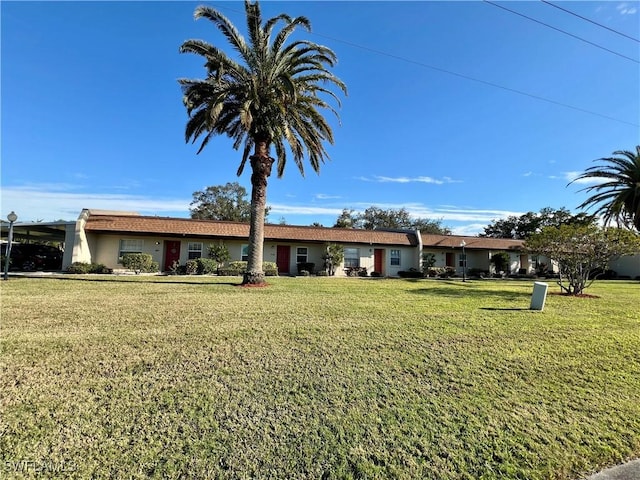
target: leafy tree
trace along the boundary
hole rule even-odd
[[[325,253],[322,257],[324,261],[324,268],[329,276],[335,276],[336,267],[342,263],[344,259],[344,248],[342,245],[330,243],[326,245],[326,249]]]
[[[546,227],[540,232],[532,235],[525,241],[525,249],[531,253],[538,255],[543,255],[557,263],[559,268],[559,277],[558,284],[563,291],[571,295],[578,295],[593,282],[592,272],[606,270],[610,261],[620,256],[637,253],[640,249],[640,236],[630,231],[612,228],[601,228],[595,225],[566,224],[555,227]]]
[[[196,7],[194,15],[196,19],[204,18],[211,21],[225,37],[233,50],[233,56],[228,56],[220,48],[201,40],[187,40],[180,46],[180,53],[195,53],[205,59],[206,77],[202,79],[179,79],[188,116],[185,132],[185,140],[194,142],[202,137],[199,154],[214,136],[224,134],[231,138],[235,149],[244,148],[237,174],[241,175],[248,159],[251,167],[251,206],[248,263],[242,284],[264,284],[263,253],[267,181],[275,162],[278,178],[283,175],[289,150],[299,171],[304,174],[303,160],[306,154],[314,171],[319,172],[320,166],[327,156],[323,141],[334,142],[331,128],[321,113],[322,108],[338,114],[324,99],[325,94],[340,104],[339,98],[329,87],[334,86],[346,93],[346,85],[329,71],[336,63],[335,53],[328,48],[305,40],[289,40],[299,26],[310,32],[310,21],[304,17],[290,17],[284,13],[263,22],[259,4],[245,0],[248,41],[220,11],[207,6]],[[275,160],[270,154],[272,146],[276,154]],[[273,31],[280,23],[283,28]]]
[[[484,232],[479,236],[483,237],[500,238],[524,239],[548,226],[558,226],[564,224],[571,224],[588,225],[594,223],[595,217],[584,213],[580,213],[575,215],[565,208],[561,208],[556,210],[546,206],[537,213],[531,211],[519,216],[510,216],[504,219],[494,220],[491,224],[484,228]]]
[[[490,261],[495,266],[496,272],[507,272],[509,268],[510,256],[507,252],[497,252],[491,256]]]
[[[407,210],[403,208],[399,209],[384,209],[374,206],[366,208],[363,213],[357,213],[352,209],[343,209],[334,226],[344,228],[355,228],[371,230],[376,229],[401,229],[412,230],[419,229],[422,233],[445,234],[452,234],[449,228],[441,226],[441,220],[432,220],[424,218],[413,218]]]
[[[319,222],[314,222],[309,226],[314,227],[322,227],[323,229],[324,225]]]
[[[602,182],[585,188],[580,191],[595,192],[586,201],[580,204],[578,208],[590,207],[599,205],[595,213],[602,215],[606,225],[614,221],[620,226],[624,226],[635,229],[640,232],[640,145],[638,145],[635,152],[629,151],[617,151],[613,152],[614,157],[603,158],[597,159],[602,163],[589,168],[571,183],[581,180],[591,179],[606,180]]]
[[[433,220],[425,218],[417,218],[413,220],[411,228],[419,230],[422,233],[428,234],[445,235],[451,235],[452,233],[451,229],[447,227],[442,225],[442,220]]]
[[[229,261],[231,257],[228,247],[223,243],[221,242],[217,244],[210,244],[208,248],[208,257],[216,262],[217,266],[218,274],[220,268],[224,263]]]
[[[335,228],[357,228],[358,220],[357,215],[353,209],[343,209],[341,214],[337,219],[334,225]]]
[[[237,182],[230,182],[221,186],[209,186],[205,191],[197,191],[193,193],[193,200],[190,205],[191,218],[198,219],[226,221],[248,222],[250,219],[251,205],[247,198],[247,190]]]

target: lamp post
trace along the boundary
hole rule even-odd
[[[465,249],[466,243],[463,239],[460,244],[462,248],[462,252],[463,272],[463,277],[462,281],[466,283],[466,266],[467,266]]]
[[[7,247],[5,253],[5,259],[3,280],[7,281],[8,277],[8,272],[13,238],[13,224],[18,218],[18,217],[13,210],[8,214],[7,218],[9,221],[8,240]]]

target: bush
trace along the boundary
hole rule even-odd
[[[305,272],[310,273],[314,272],[315,264],[316,263],[308,262],[299,262],[301,263],[297,263],[297,266],[298,274],[303,276],[302,271],[307,271]]]
[[[401,278],[423,278],[423,275],[424,276],[422,272],[415,269],[416,268],[412,268],[407,271],[399,271],[398,274]]]
[[[66,273],[73,274],[109,274],[114,273],[112,269],[108,268],[102,264],[98,264],[82,262],[75,262],[67,268]]]
[[[373,271],[370,274],[371,277],[380,277],[382,276],[381,272]]]
[[[329,272],[328,272],[325,270],[321,270],[317,272],[316,271],[316,276],[329,276]]]
[[[299,270],[298,275],[303,276],[310,276],[310,272],[306,270]]]
[[[218,271],[220,276],[235,276],[242,275],[245,273],[247,266],[247,261],[234,261],[230,262],[228,266],[220,268]],[[266,276],[277,276],[278,274],[277,266],[275,262],[263,262],[263,270]]]
[[[129,253],[122,256],[122,265],[126,268],[134,271],[138,273],[142,272],[146,273],[159,271],[159,266],[157,262],[154,262],[152,257],[150,254],[138,253]]]
[[[489,277],[489,272],[488,270],[484,270],[480,268],[472,268],[467,271],[468,276],[473,277],[485,278]]]
[[[198,264],[196,260],[192,259],[187,261],[185,265],[185,274],[188,275],[194,275],[198,273]]]
[[[215,259],[207,258],[199,258],[195,260],[197,268],[197,274],[201,275],[208,274],[212,274],[217,273],[219,263]]]

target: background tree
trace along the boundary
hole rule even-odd
[[[620,226],[626,226],[640,232],[640,145],[637,145],[635,152],[622,150],[613,152],[614,157],[603,158],[597,159],[602,163],[589,168],[571,183],[581,180],[591,179],[606,180],[602,182],[585,188],[580,191],[595,192],[585,201],[577,208],[588,208],[594,206],[598,206],[595,213],[601,215],[606,225],[614,221]]]
[[[399,209],[384,209],[374,206],[370,206],[361,213],[357,213],[352,209],[343,209],[334,226],[342,228],[354,228],[371,230],[376,229],[395,229],[412,230],[419,229],[422,233],[443,234],[451,234],[450,229],[441,225],[441,220],[432,220],[424,218],[413,218],[407,210],[403,208]]]
[[[568,224],[589,225],[595,223],[595,216],[583,213],[573,214],[565,208],[555,209],[546,206],[537,213],[531,211],[519,216],[510,216],[504,219],[494,220],[491,224],[484,228],[484,232],[479,235],[483,237],[521,239],[525,239],[547,226],[558,226],[564,224]]]
[[[442,225],[442,220],[433,220],[425,218],[415,218],[412,223],[412,228],[418,230],[422,233],[428,234],[445,235],[451,235],[452,233],[451,229],[447,227]]]
[[[288,151],[301,173],[304,174],[303,160],[306,155],[314,171],[319,172],[320,165],[328,156],[324,146],[325,140],[333,144],[333,132],[321,112],[325,109],[338,114],[323,98],[328,95],[339,104],[339,97],[329,89],[333,85],[346,94],[346,85],[328,70],[335,65],[336,55],[329,48],[304,40],[288,40],[299,26],[310,32],[310,21],[304,17],[295,18],[282,14],[263,22],[259,5],[245,0],[248,41],[220,11],[206,6],[197,7],[194,14],[196,19],[204,18],[211,21],[225,37],[233,50],[233,57],[228,56],[219,48],[201,40],[187,40],[180,47],[180,53],[192,53],[202,56],[205,61],[206,75],[204,79],[179,79],[188,116],[185,132],[185,140],[194,142],[202,137],[199,154],[213,136],[224,134],[231,138],[235,149],[244,148],[237,174],[241,175],[248,159],[251,167],[251,207],[248,258],[247,269],[242,284],[264,284],[263,255],[267,182],[275,162],[278,178],[284,174]],[[277,154],[275,159],[271,157],[272,146]],[[283,25],[278,32],[273,31],[277,25]]]
[[[546,227],[540,232],[532,235],[525,241],[525,249],[531,253],[538,255],[543,255],[557,263],[559,268],[559,277],[558,284],[563,291],[571,295],[578,295],[594,281],[593,273],[606,270],[610,262],[620,256],[637,253],[640,249],[640,236],[628,230],[612,228],[603,228],[593,225],[566,224],[555,227]]]
[[[224,185],[218,186],[210,186],[202,191],[197,191],[193,193],[193,200],[190,205],[190,210],[191,218],[196,219],[227,221],[248,222],[250,219],[251,209],[251,205],[247,198],[247,190],[237,182],[229,182]],[[268,212],[264,212],[266,217]]]
[[[338,217],[334,226],[336,228],[358,228],[357,226],[358,220],[357,215],[353,209],[343,209],[341,214]]]

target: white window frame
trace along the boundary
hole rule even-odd
[[[203,250],[203,243],[201,242],[188,242],[188,246],[187,250],[188,254],[188,260],[194,260],[192,259],[202,258]]]
[[[249,255],[249,246],[248,244],[245,244],[241,245],[241,252],[240,258],[241,256],[241,261],[248,261]]]
[[[118,259],[118,263],[121,263],[124,255],[130,253],[143,253],[144,245],[144,239],[120,239],[119,244]]]
[[[393,266],[400,266],[401,264],[401,253],[400,249],[391,249],[390,252],[390,265]]]
[[[344,247],[344,268],[360,268],[360,252],[359,248],[351,247]],[[348,253],[355,253],[355,256],[349,256]]]
[[[309,250],[308,247],[296,247],[296,263],[308,263]],[[305,252],[301,254],[301,250]]]

